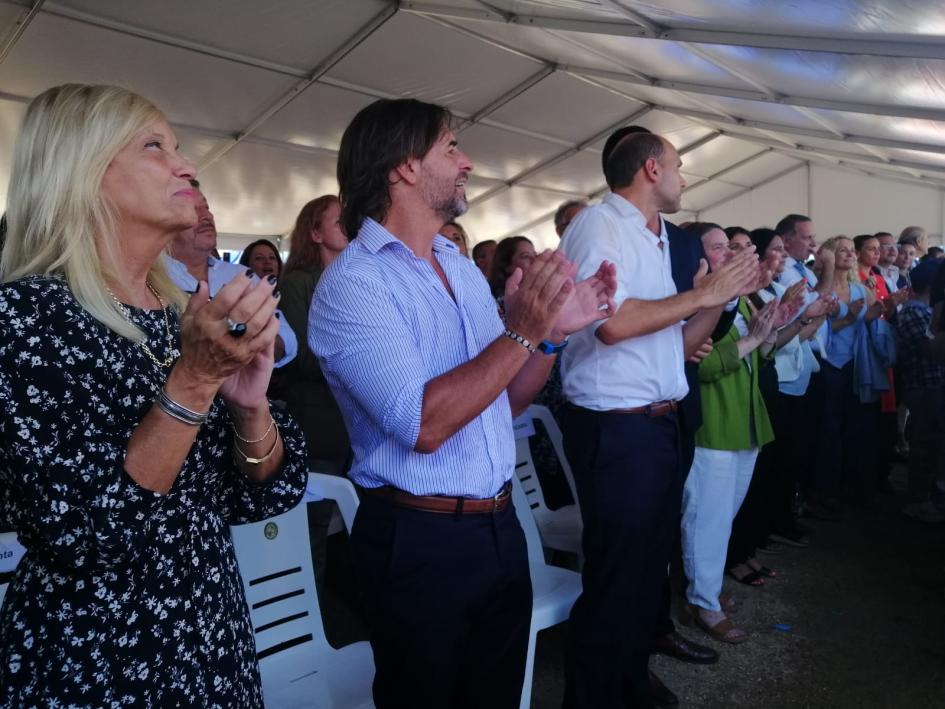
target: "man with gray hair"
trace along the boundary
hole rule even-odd
[[[586,201],[582,200],[570,200],[560,204],[554,215],[554,220],[555,230],[559,238],[562,237],[569,224],[582,210],[588,206]]]
[[[899,245],[910,244],[914,246],[916,253],[916,257],[919,258],[926,254],[928,249],[928,234],[926,229],[920,226],[906,226],[901,233],[898,241]]]

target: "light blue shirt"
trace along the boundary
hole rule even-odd
[[[240,264],[223,261],[209,256],[208,261],[208,276],[209,294],[212,299],[223,286],[235,277],[246,272],[247,267]],[[165,254],[165,265],[169,275],[176,285],[186,292],[191,294],[197,290],[198,280],[188,272],[185,264]],[[279,318],[279,335],[283,342],[285,351],[284,356],[273,364],[277,369],[287,364],[296,357],[298,349],[298,342],[294,332],[281,311],[277,310]],[[259,279],[254,276],[255,281]]]
[[[370,217],[349,245],[320,278],[309,314],[308,339],[342,412],[355,456],[349,477],[363,488],[389,485],[413,494],[487,498],[496,495],[513,473],[515,452],[511,411],[505,391],[482,412],[429,455],[413,451],[419,435],[424,391],[427,382],[473,359],[505,330],[487,284],[476,266],[461,255],[454,244],[438,234],[433,241],[433,251],[446,276],[456,300],[452,299],[432,266]]]
[[[865,315],[867,309],[864,302],[864,306],[858,313],[856,321],[838,331],[830,331],[829,339],[826,348],[824,359],[836,368],[841,368],[854,359],[856,334],[859,329],[865,327]],[[866,292],[862,285],[851,283],[849,297],[850,301],[861,299],[866,300]],[[845,318],[849,311],[848,304],[841,302],[836,318]]]

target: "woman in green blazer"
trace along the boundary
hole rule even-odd
[[[732,522],[745,496],[760,448],[773,439],[772,427],[758,385],[760,357],[770,355],[774,347],[778,301],[774,300],[755,313],[746,298],[738,298],[736,319],[723,337],[714,343],[712,352],[700,363],[699,372],[704,423],[696,433],[696,447],[694,461],[685,485],[683,497],[682,538],[684,568],[689,581],[687,595],[691,620],[716,639],[730,643],[739,643],[748,639],[747,634],[734,626],[721,608],[719,601]],[[702,241],[711,267],[717,270],[732,254],[725,233],[715,225],[702,225]]]

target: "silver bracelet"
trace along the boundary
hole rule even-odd
[[[163,388],[162,388],[155,402],[161,410],[169,416],[188,425],[199,426],[207,421],[209,412],[201,413],[192,410],[180,404],[169,397]]]
[[[524,347],[531,353],[535,353],[537,349],[536,346],[532,345],[529,340],[509,329],[504,329],[503,335],[522,345]]]

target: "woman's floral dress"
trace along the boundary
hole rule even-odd
[[[123,468],[127,442],[168,375],[137,346],[105,328],[79,306],[63,279],[33,276],[0,286],[0,527],[15,530],[27,551],[8,590],[0,615],[0,707],[261,707],[262,700],[252,631],[228,528],[230,524],[260,520],[294,507],[305,485],[304,442],[296,426],[276,412],[286,451],[283,469],[263,486],[251,482],[233,464],[233,440],[227,408],[218,397],[170,492],[163,496],[139,487]],[[150,347],[160,359],[167,349],[163,312],[131,309],[132,320],[147,333]],[[177,348],[178,315],[169,310]]]

